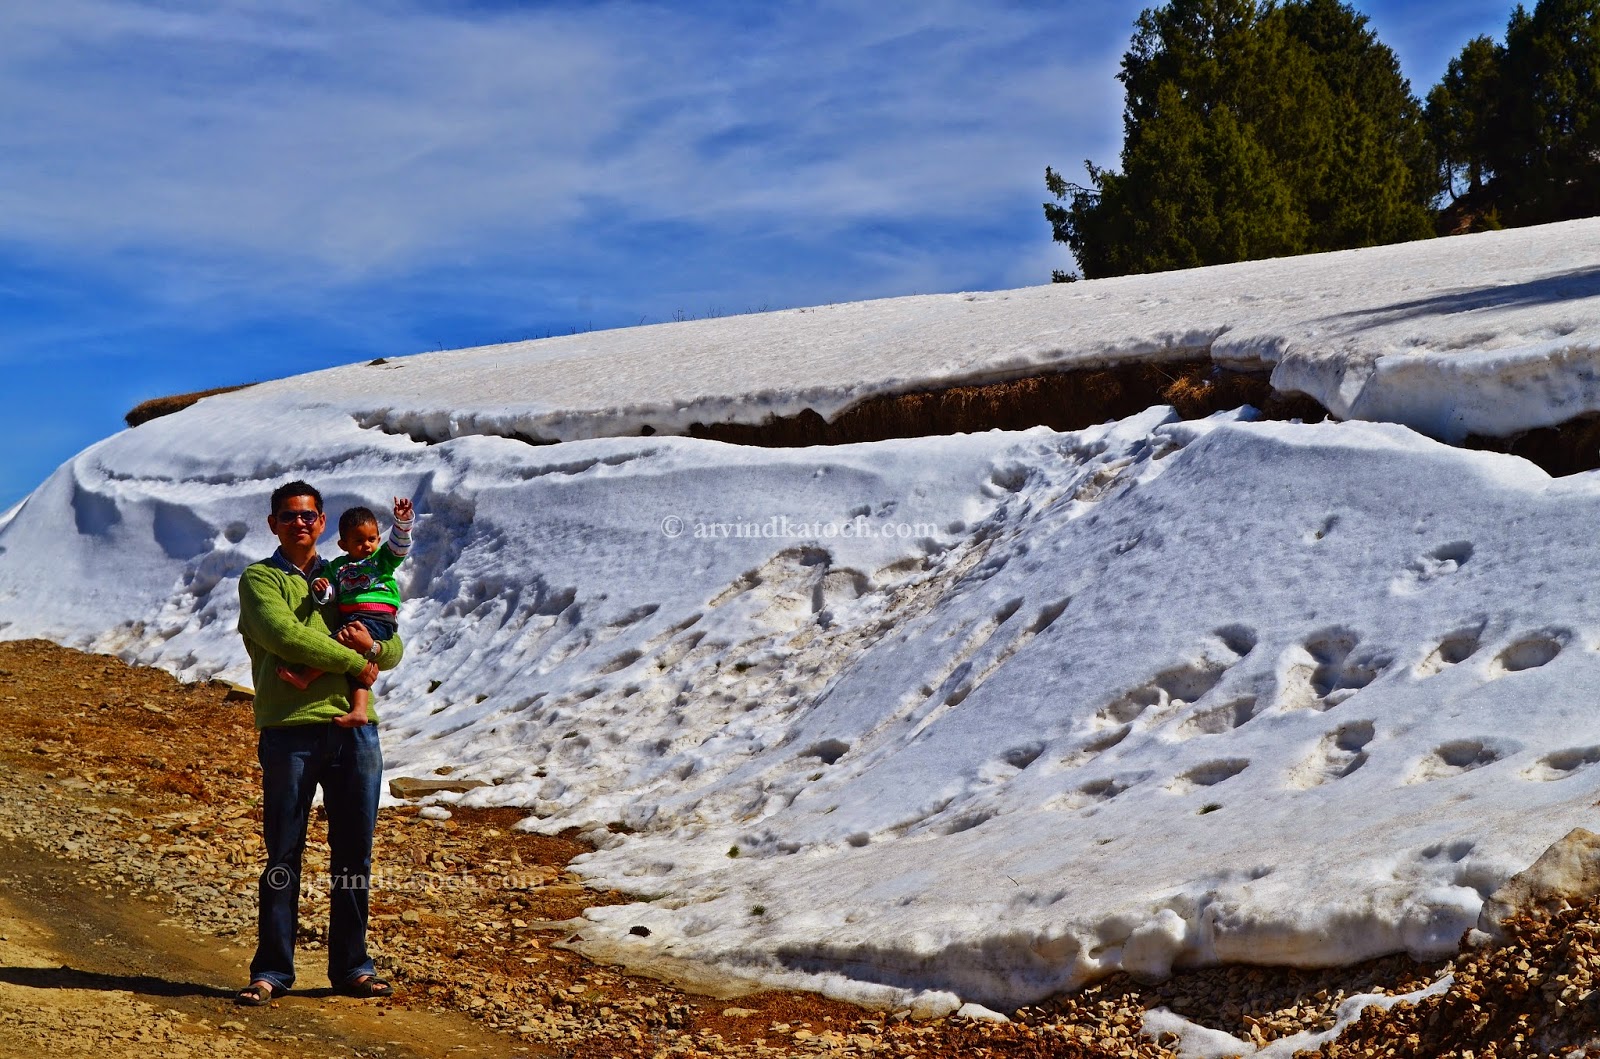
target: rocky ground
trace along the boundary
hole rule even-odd
[[[333,996],[318,968],[325,927],[323,824],[315,820],[304,876],[300,981],[293,993],[265,1009],[236,1008],[231,995],[244,982],[254,933],[255,888],[260,858],[258,786],[249,698],[223,684],[182,685],[163,673],[33,640],[0,644],[0,877],[0,1054],[35,1057],[41,1049],[134,1056],[266,1055],[659,1057],[678,1056],[1171,1056],[1175,1038],[1140,1036],[1145,1010],[1160,1006],[1254,1044],[1333,1025],[1340,1003],[1357,992],[1406,993],[1453,974],[1441,996],[1368,1014],[1322,1051],[1324,1055],[1487,1056],[1570,1054],[1600,1028],[1592,976],[1600,973],[1600,908],[1584,907],[1520,927],[1506,948],[1465,951],[1452,965],[1423,966],[1398,957],[1331,972],[1230,968],[1186,972],[1156,986],[1118,978],[997,1022],[867,1011],[800,993],[771,993],[715,998],[593,963],[566,947],[586,908],[631,899],[586,888],[566,867],[583,844],[514,831],[515,810],[424,813],[415,806],[383,811],[378,828],[371,941],[380,972],[401,990],[391,1001],[359,1001]]]

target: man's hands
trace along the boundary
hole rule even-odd
[[[393,505],[393,517],[398,522],[410,522],[413,517],[413,502],[407,498],[395,497]]]
[[[338,630],[335,636],[337,642],[365,656],[370,653],[375,643],[369,631],[360,622],[351,622]],[[369,660],[361,673],[353,678],[356,683],[364,687],[371,687],[378,677],[380,671],[376,660]]]
[[[368,629],[359,622],[352,622],[338,629],[335,635],[335,640],[344,646],[365,656],[370,652],[375,643]],[[359,684],[364,687],[371,687],[378,677],[379,669],[376,660],[369,660],[361,673],[353,678]]]
[[[377,643],[367,628],[359,622],[352,622],[338,629],[334,636],[336,642],[365,656],[370,654]],[[369,660],[362,673],[353,678],[360,686],[369,687],[376,681],[380,671],[376,660]]]

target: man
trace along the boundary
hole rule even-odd
[[[267,861],[259,883],[258,946],[250,968],[251,983],[236,995],[238,1004],[261,1007],[293,986],[301,863],[313,793],[320,784],[327,818],[332,887],[327,951],[329,980],[338,993],[357,997],[390,997],[393,987],[377,977],[366,947],[369,877],[382,767],[375,712],[366,726],[344,727],[331,722],[349,711],[349,681],[370,687],[380,672],[398,664],[403,650],[399,637],[377,644],[359,622],[346,625],[335,640],[309,590],[325,564],[315,547],[326,526],[321,493],[304,481],[293,481],[273,491],[268,525],[281,545],[271,557],[248,566],[241,577],[239,629],[251,660],[255,692],[254,709],[263,786],[262,821]],[[279,662],[319,670],[324,674],[301,689],[278,677]]]

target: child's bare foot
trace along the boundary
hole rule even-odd
[[[279,679],[301,690],[306,689],[312,681],[323,675],[321,671],[310,669],[297,669],[281,662],[276,668],[276,672]]]
[[[352,728],[364,726],[369,723],[367,712],[365,706],[354,707],[348,712],[334,719],[333,723],[341,727]]]
[[[351,707],[348,712],[334,719],[334,723],[340,726],[350,728],[360,727],[369,723],[367,706],[371,693],[366,687],[354,686],[350,690]]]

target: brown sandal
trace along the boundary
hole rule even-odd
[[[359,998],[386,998],[394,995],[394,990],[391,984],[373,975],[364,975],[341,986],[336,990],[340,995]]]
[[[237,1005],[257,1007],[269,1005],[277,991],[271,983],[265,980],[256,980],[238,992],[235,999]]]

